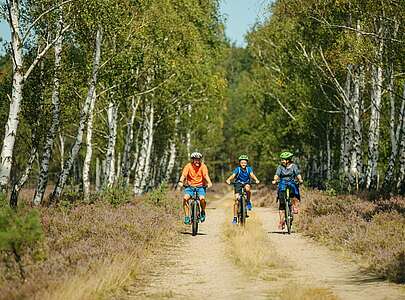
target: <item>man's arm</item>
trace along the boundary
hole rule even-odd
[[[227,184],[231,184],[231,182],[236,176],[236,174],[233,174],[227,178],[226,181]]]
[[[210,188],[212,187],[212,183],[210,178],[208,174],[209,173],[207,173],[204,178],[205,178],[205,179],[207,183],[207,187]]]
[[[273,180],[272,183],[274,185],[279,181],[280,177],[277,175],[275,175]]]
[[[257,184],[261,182],[257,179],[257,178],[253,172],[251,172],[250,175],[250,177],[254,179],[256,183]]]
[[[297,178],[300,184],[304,183],[303,182],[303,180],[301,174],[297,175]]]
[[[184,184],[185,176],[182,174],[178,182],[178,186],[182,187]]]

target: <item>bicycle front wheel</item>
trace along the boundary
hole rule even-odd
[[[244,226],[246,221],[246,201],[245,197],[241,196],[239,203],[239,221],[240,225]]]
[[[198,215],[199,211],[198,210],[198,206],[197,201],[193,201],[192,204],[192,215],[191,219],[192,223],[192,236],[196,236],[198,232]]]
[[[288,234],[291,234],[292,220],[292,214],[290,202],[287,199],[285,207],[285,220]]]

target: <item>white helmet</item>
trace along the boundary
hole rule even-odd
[[[203,156],[201,153],[197,152],[193,152],[190,156],[191,159],[201,159]]]

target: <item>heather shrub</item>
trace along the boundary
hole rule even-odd
[[[299,228],[303,233],[332,247],[347,250],[359,256],[361,260],[366,262],[367,270],[379,276],[395,282],[405,283],[405,216],[403,212],[405,202],[404,198],[382,199],[372,202],[351,196],[330,197],[323,193],[311,191],[307,191],[303,202],[299,224]]]
[[[0,299],[13,299],[32,298],[45,290],[54,290],[61,287],[62,282],[74,282],[74,278],[98,271],[102,265],[119,257],[130,258],[141,263],[148,255],[149,251],[166,243],[168,239],[174,238],[177,232],[177,210],[170,210],[156,204],[133,200],[132,194],[123,189],[112,189],[104,191],[102,195],[98,195],[98,200],[93,202],[75,201],[67,210],[65,206],[42,207],[38,210],[22,209],[15,216],[18,220],[19,229],[11,234],[9,227],[10,217],[1,215],[0,234],[6,229],[10,235],[25,238],[24,243],[21,242],[21,255],[20,266],[24,267],[25,281],[20,280],[18,264],[6,261],[8,257],[12,258],[11,252],[0,251]],[[6,240],[0,235],[0,240],[2,247]],[[35,244],[35,238],[40,237]],[[5,211],[12,214],[10,210]],[[102,196],[106,196],[103,201]],[[43,232],[40,236],[38,232]]]

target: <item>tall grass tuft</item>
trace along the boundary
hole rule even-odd
[[[240,267],[250,275],[253,275],[261,277],[266,277],[265,272],[274,268],[281,267],[282,263],[280,259],[275,255],[273,251],[269,251],[272,246],[266,235],[261,223],[253,213],[244,227],[234,225],[227,222],[224,226],[224,237],[227,243],[227,252],[234,263]]]

